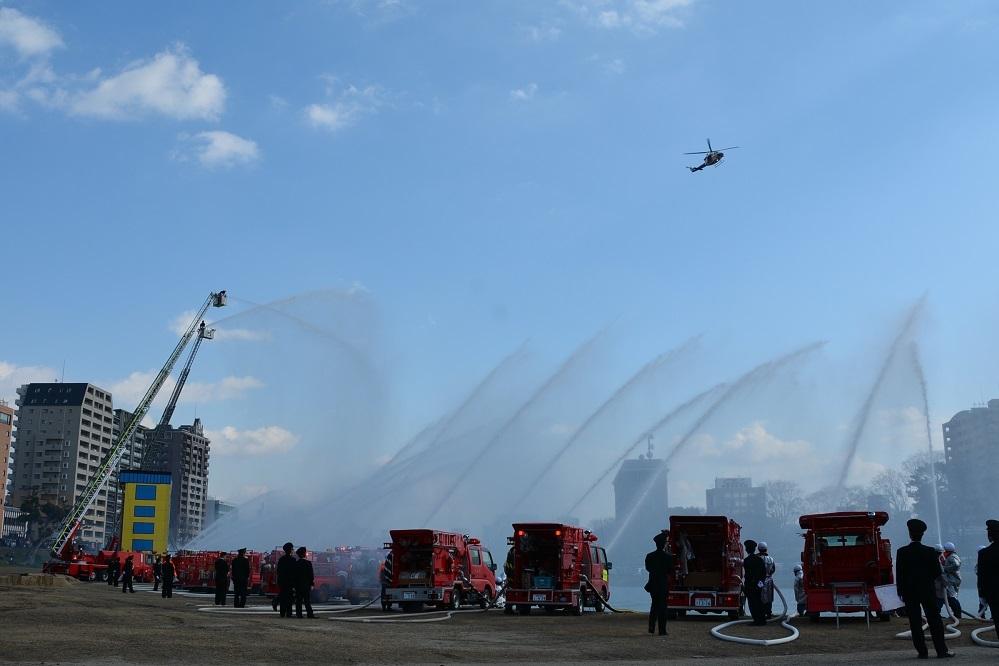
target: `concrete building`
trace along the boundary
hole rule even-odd
[[[715,488],[706,489],[706,515],[724,515],[738,519],[743,518],[758,518],[767,516],[767,499],[766,490],[763,486],[753,487],[751,477],[736,477],[734,478],[715,478]]]
[[[634,514],[631,522],[648,527],[660,524],[665,529],[666,513],[668,506],[668,473],[665,460],[652,458],[651,451],[648,456],[640,456],[636,459],[628,459],[623,461],[613,481],[615,497],[615,519],[620,522],[630,514]]]
[[[19,387],[17,404],[18,409],[15,434],[16,446],[13,461],[11,504],[19,508],[31,495],[36,495],[41,503],[71,507],[96,473],[100,464],[112,446],[113,426],[112,395],[105,390],[89,383],[33,383]],[[86,515],[79,537],[89,548],[105,546],[107,537],[107,489],[103,489]]]
[[[999,400],[993,399],[984,407],[977,407],[959,412],[942,426],[946,464],[945,469],[950,505],[960,507],[960,511],[952,511],[949,522],[960,519],[961,525],[951,525],[960,531],[981,531],[985,519],[994,517],[995,507],[994,492],[999,483],[999,467],[995,464],[999,451]]]
[[[216,498],[208,497],[207,504],[205,523],[206,528],[218,520],[236,510],[236,506]]]
[[[28,530],[28,526],[27,522],[23,520],[24,512],[14,506],[6,505],[3,510],[4,518],[2,528],[0,531],[0,538],[6,543],[22,540],[27,537]]]
[[[14,411],[5,400],[0,399],[0,534],[3,534],[3,528],[5,520],[8,477],[10,467],[12,434],[14,422]]]
[[[172,478],[170,542],[173,547],[181,547],[205,528],[208,498],[207,494],[210,452],[210,442],[204,435],[203,425],[200,419],[195,419],[193,424],[159,430],[155,436],[163,442],[167,457],[167,468]]]

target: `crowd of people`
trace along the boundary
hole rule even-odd
[[[895,560],[895,582],[897,591],[910,625],[913,644],[920,658],[928,658],[928,650],[922,625],[925,616],[937,656],[943,658],[955,656],[945,643],[942,614],[945,603],[954,617],[959,618],[964,613],[958,597],[962,581],[962,562],[953,543],[949,542],[934,548],[921,543],[928,526],[921,519],[911,519],[907,523],[911,543],[898,549]],[[764,626],[773,613],[775,561],[769,554],[767,543],[748,539],[743,543],[746,555],[743,561],[743,589],[753,626]],[[674,573],[674,559],[668,548],[669,532],[665,530],[653,537],[657,549],[647,554],[645,562],[648,578],[645,590],[652,596],[647,631],[667,636],[669,582]],[[984,619],[986,610],[990,608],[994,619],[999,607],[999,520],[987,520],[986,531],[990,545],[979,548],[975,572],[977,577],[979,601],[978,617]],[[807,592],[802,565],[794,565],[794,592],[797,614],[807,613]]]

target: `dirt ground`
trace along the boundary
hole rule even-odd
[[[743,646],[711,638],[709,629],[722,620],[702,618],[671,622],[667,639],[648,636],[645,616],[637,613],[610,614],[505,616],[501,611],[465,612],[439,622],[440,614],[407,615],[371,609],[343,613],[330,606],[315,620],[282,619],[270,611],[267,599],[251,596],[248,609],[215,609],[210,595],[175,594],[173,599],[163,599],[147,585],[137,585],[135,594],[126,594],[103,583],[82,583],[63,587],[0,586],[0,661],[30,663],[385,663],[578,663],[582,661],[632,663],[664,660],[743,663],[765,661],[769,663],[892,663],[913,661],[915,654],[909,642],[893,638],[903,627],[901,622],[873,623],[869,631],[861,620],[851,619],[838,630],[833,620],[797,623],[802,637],[791,644],[768,647]],[[999,663],[999,650],[978,647],[970,643],[968,623],[963,637],[950,643],[963,663]],[[731,633],[755,637],[778,637],[787,633],[779,627],[741,627]],[[404,620],[398,623],[341,621],[353,617]],[[0,566],[0,576],[17,570]]]

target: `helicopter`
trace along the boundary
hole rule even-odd
[[[730,150],[739,147],[734,146],[717,150],[713,149],[709,138],[707,140],[708,151],[694,152],[683,153],[686,155],[705,155],[703,163],[696,167],[686,167],[693,173],[704,169],[709,166],[717,166],[722,160],[724,156],[724,150]]]

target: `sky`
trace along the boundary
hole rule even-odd
[[[3,0],[0,4],[0,240],[7,277],[0,334],[0,397],[31,380],[91,381],[114,391],[116,406],[131,407],[172,348],[180,325],[213,289],[233,295],[219,339],[203,348],[174,423],[201,416],[214,438],[212,493],[237,501],[292,481],[318,455],[326,429],[357,442],[346,461],[370,470],[418,430],[451,409],[500,360],[528,340],[535,368],[551,369],[596,332],[607,329],[613,351],[591,375],[592,395],[609,392],[645,362],[693,335],[705,335],[691,387],[732,380],[761,362],[818,340],[828,341],[801,384],[814,398],[776,415],[773,401],[725,420],[702,451],[719,459],[751,440],[770,450],[808,456],[825,442],[839,447],[906,312],[926,295],[916,334],[928,381],[934,430],[954,412],[999,395],[999,361],[993,352],[997,313],[995,153],[999,151],[999,7],[987,1],[798,3],[703,0],[603,0],[436,2],[401,0],[135,4]],[[901,370],[899,391],[878,418],[921,424],[909,377]],[[682,503],[703,503],[704,481],[720,469],[707,464],[674,493]],[[718,167],[690,174],[708,136],[715,147],[736,146]]]

